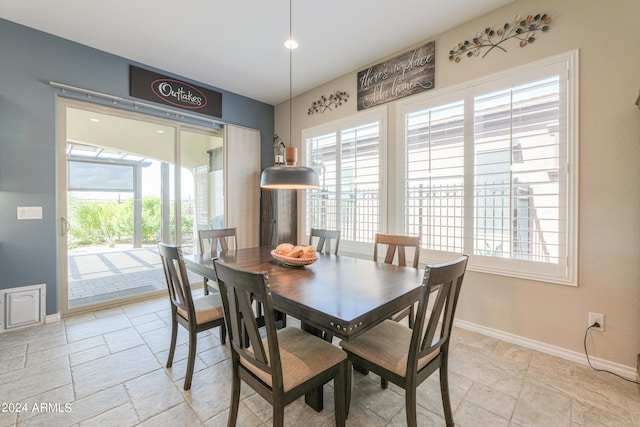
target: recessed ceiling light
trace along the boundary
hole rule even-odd
[[[165,133],[163,132],[165,131],[160,129],[155,131],[157,132],[155,133],[161,134]]]
[[[96,123],[100,122],[100,119],[94,118],[90,118],[89,121]]]
[[[299,45],[297,41],[292,38],[290,39],[289,39],[284,42],[284,46],[289,49],[296,49]]]

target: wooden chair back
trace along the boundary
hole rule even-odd
[[[157,244],[165,276],[171,303],[174,310],[181,309],[189,313],[189,321],[195,328],[195,313],[189,280],[184,262],[181,247],[158,242]]]
[[[222,251],[226,251],[230,249],[238,249],[237,234],[237,228],[224,228],[226,229],[202,230],[198,230],[199,245],[200,253]]]
[[[417,363],[419,359],[439,349],[441,354],[446,356],[458,298],[465,273],[468,260],[468,256],[464,255],[448,263],[435,266],[431,265],[426,266],[422,284],[421,292],[415,320],[411,342],[408,355],[407,375],[417,375]],[[430,307],[431,311],[427,319],[427,311]],[[413,384],[421,384],[419,380]],[[433,301],[432,306],[429,301]]]
[[[216,259],[214,265],[223,302],[224,311],[232,350],[232,357],[241,357],[271,377],[272,389],[282,389],[283,385],[282,368],[281,363],[269,282],[266,272],[258,273],[237,269]],[[260,333],[258,321],[255,316],[252,306],[252,298],[260,300],[264,307],[264,324],[266,335],[266,349]]]
[[[414,254],[412,267],[417,268],[419,263],[421,236],[411,236],[395,235],[376,233],[374,243],[373,261],[378,261],[378,245],[387,245],[387,250],[385,255],[384,262],[392,265],[397,252],[398,265],[403,266],[407,266],[406,257],[406,248],[414,248]]]
[[[334,240],[335,242],[335,247],[334,254],[337,255],[340,241],[340,230],[332,230],[311,228],[310,236],[309,241],[309,245],[313,245],[313,241],[314,237],[318,238],[316,249],[318,253],[321,253],[325,247],[326,243],[326,248],[325,253],[331,253],[331,241]]]

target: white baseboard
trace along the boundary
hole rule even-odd
[[[61,320],[61,316],[59,312],[51,315],[46,315],[45,318],[45,324],[57,322]]]
[[[502,331],[461,320],[454,320],[454,326],[524,347],[584,365],[588,367],[588,362],[585,354],[569,350]],[[632,381],[637,381],[637,373],[636,368],[597,358],[590,356],[589,358],[595,368],[610,371]]]

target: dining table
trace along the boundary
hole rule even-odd
[[[209,253],[184,255],[184,261],[187,269],[210,280],[217,281],[213,264],[214,258],[244,270],[267,273],[270,286],[273,309],[298,319],[306,330],[328,339],[335,337],[344,340],[349,340],[363,333],[403,309],[418,301],[423,271],[412,267],[404,267],[348,256],[318,253],[317,259],[313,264],[301,266],[290,266],[275,259],[272,255],[273,247],[264,246]],[[323,405],[321,388],[315,395],[307,395],[306,402],[317,411],[321,410]]]

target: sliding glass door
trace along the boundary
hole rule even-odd
[[[183,245],[184,252],[189,253],[197,249],[197,228],[213,227],[218,221],[223,223],[222,162],[217,157],[223,148],[223,133],[221,129],[187,127],[179,123],[72,101],[61,100],[59,108],[60,126],[60,152],[66,154],[59,159],[60,265],[60,285],[61,307],[63,312],[86,310],[90,306],[111,304],[156,293],[167,292],[156,246],[157,241]],[[193,282],[202,280],[195,275]]]

